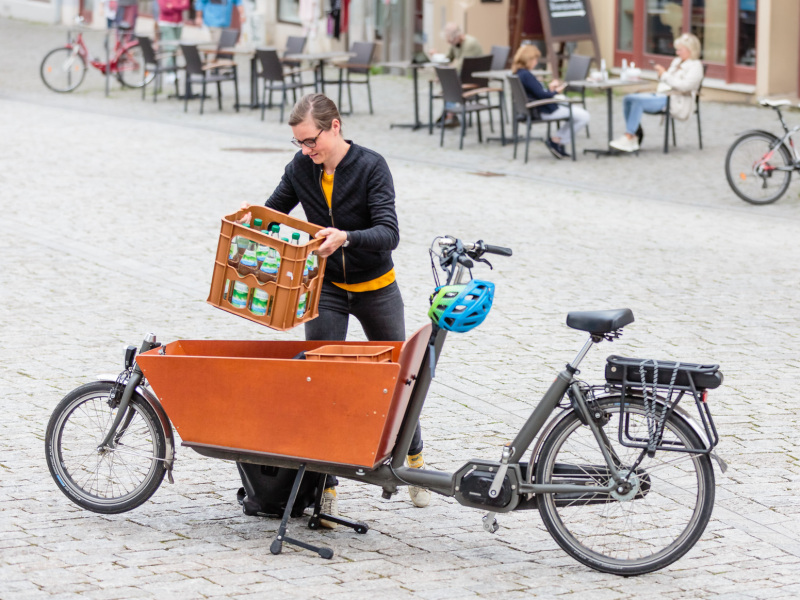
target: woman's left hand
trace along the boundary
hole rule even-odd
[[[325,258],[329,256],[339,248],[340,248],[347,238],[347,233],[335,228],[329,227],[321,230],[315,234],[314,238],[325,238],[325,240],[317,251],[318,256]]]
[[[662,65],[658,64],[657,64],[653,66],[659,78],[663,75],[666,70]]]

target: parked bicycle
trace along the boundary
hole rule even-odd
[[[286,542],[332,557],[332,551],[287,536],[288,519],[307,468],[380,486],[386,499],[404,485],[420,486],[455,499],[464,506],[484,511],[483,528],[492,534],[498,530],[497,513],[537,508],[549,533],[568,554],[593,569],[620,575],[634,575],[656,571],[676,561],[696,544],[711,517],[715,494],[714,457],[724,473],[726,466],[713,450],[719,440],[709,409],[708,392],[723,383],[718,366],[608,356],[604,382],[593,386],[577,378],[579,366],[593,345],[617,339],[634,318],[629,309],[568,313],[567,326],[590,334],[577,356],[561,371],[515,437],[502,448],[499,460],[472,459],[453,473],[403,466],[448,331],[467,331],[481,324],[492,305],[494,284],[464,277],[489,254],[511,257],[511,249],[441,237],[432,244],[431,257],[447,276],[442,286],[434,265],[435,289],[429,314],[432,320],[404,342],[366,342],[391,347],[391,362],[377,363],[298,360],[297,351],[313,349],[319,342],[245,342],[179,341],[163,346],[149,333],[138,353],[133,345],[126,351],[125,368],[117,379],[89,383],[70,392],[54,410],[44,437],[48,467],[60,490],[74,503],[98,513],[118,513],[137,507],[154,493],[167,473],[170,481],[175,459],[171,417],[185,445],[208,457],[298,469],[271,552],[277,555]],[[322,518],[352,527],[357,533],[367,533],[368,525],[320,512],[321,485],[317,485],[317,498],[308,526],[316,530]],[[679,403],[683,397],[693,400],[699,419],[692,419]]]
[[[741,135],[728,150],[725,163],[726,177],[733,191],[742,199],[751,204],[762,205],[773,203],[783,196],[789,186],[792,172],[800,170],[800,158],[791,136],[800,129],[800,125],[789,129],[784,119],[781,108],[792,104],[787,100],[761,100],[760,104],[775,110],[784,132],[782,138],[763,130],[750,130]]]
[[[137,39],[130,34],[130,28],[119,27],[113,30],[114,48],[109,50],[108,61],[95,57],[91,58],[83,37],[83,31],[79,29],[70,30],[67,45],[52,50],[46,54],[40,66],[40,76],[44,84],[51,90],[61,93],[71,92],[78,88],[84,80],[87,70],[87,63],[105,75],[108,71],[117,78],[122,85],[132,88],[140,88],[153,79],[155,73],[146,71],[145,62]],[[80,16],[76,21],[80,24],[84,21]]]

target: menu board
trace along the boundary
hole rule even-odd
[[[540,5],[549,24],[550,34],[551,39],[562,38],[593,37],[593,29],[591,19],[586,6],[586,0],[540,0]]]

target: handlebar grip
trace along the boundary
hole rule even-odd
[[[490,253],[499,255],[504,256],[512,256],[512,249],[504,247],[496,246],[488,244],[484,244],[483,249],[485,253]]]

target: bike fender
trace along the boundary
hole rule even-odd
[[[168,417],[160,402],[153,392],[148,388],[141,385],[136,387],[136,392],[151,406],[158,417],[165,434],[166,449],[164,462],[169,482],[174,483],[172,475],[172,471],[175,455],[175,445],[173,429]],[[116,383],[116,378],[109,379],[107,376],[98,376],[98,380],[112,384]]]
[[[768,136],[773,138],[777,140],[781,139],[773,133],[765,130],[759,129],[751,129],[742,132],[736,133],[737,138],[747,135],[752,134],[760,134]]]

